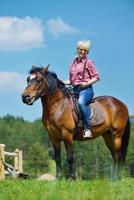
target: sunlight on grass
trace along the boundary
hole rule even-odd
[[[59,181],[53,181],[49,182],[33,180],[27,180],[23,181],[15,180],[7,180],[0,183],[0,200],[76,200],[74,199],[81,200],[123,200],[129,200],[133,199],[134,193],[134,179],[130,178],[126,179],[122,179],[121,181],[116,181],[97,179],[90,181],[65,181],[67,180]]]

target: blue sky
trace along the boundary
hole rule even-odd
[[[42,116],[42,109],[39,99],[33,106],[24,105],[21,101],[21,94],[26,85],[26,76],[32,65],[44,66],[50,64],[50,70],[55,71],[60,79],[68,79],[69,66],[75,55],[75,47],[78,40],[85,39],[91,40],[92,45],[89,56],[95,63],[102,80],[94,85],[95,96],[104,95],[110,95],[116,97],[125,103],[128,107],[130,114],[134,114],[134,94],[133,90],[134,80],[134,49],[134,0],[85,0],[81,1],[73,0],[59,0],[55,1],[51,0],[47,1],[48,0],[0,0],[0,86],[0,117],[10,114],[15,116],[22,117],[26,120],[32,121]]]

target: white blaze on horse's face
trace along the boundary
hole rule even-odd
[[[36,77],[36,74],[32,74],[31,76],[30,74],[30,81]]]

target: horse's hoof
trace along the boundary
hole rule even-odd
[[[69,176],[68,179],[70,181],[75,181],[76,180],[76,176],[74,174],[73,176]]]

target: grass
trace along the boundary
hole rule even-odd
[[[104,180],[100,179],[96,179],[91,181],[65,181],[67,180],[59,181],[54,181],[50,182],[33,180],[8,180],[1,182],[0,183],[0,200],[133,200],[134,198],[134,179],[130,178],[126,178],[119,181],[113,181],[105,179]]]

